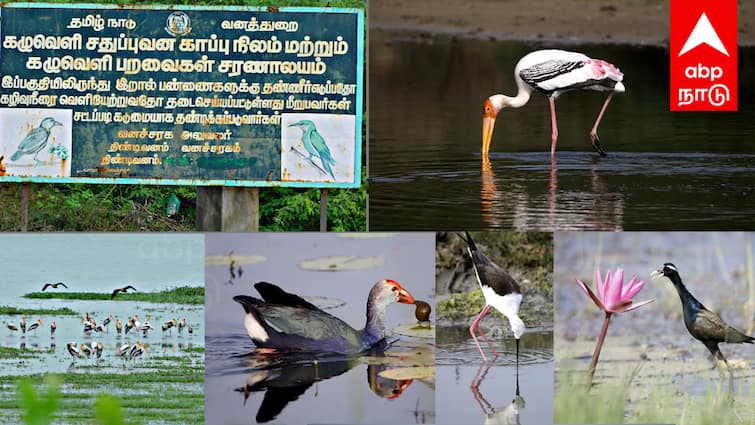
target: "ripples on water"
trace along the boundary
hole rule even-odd
[[[515,338],[508,336],[503,338],[491,331],[486,332],[500,356],[491,363],[484,363],[476,346],[466,326],[439,327],[436,335],[437,413],[438,423],[552,423],[553,414],[553,332],[536,330],[525,333],[520,340],[519,367],[516,366]],[[480,337],[480,344],[492,361],[492,354],[484,341]]]
[[[382,375],[383,372],[395,367],[390,358],[377,354],[373,357],[359,356],[349,357],[333,354],[291,352],[287,353],[272,353],[257,351],[246,334],[228,333],[208,337],[206,354],[207,368],[207,385],[213,389],[207,393],[206,421],[210,424],[233,423],[254,419],[259,423],[274,421],[281,423],[310,423],[314,422],[349,423],[387,421],[406,421],[410,418],[419,423],[434,422],[434,380],[410,377],[394,379]],[[347,406],[342,409],[332,410],[331,406]]]
[[[687,229],[743,226],[755,213],[750,177],[755,171],[755,156],[719,154],[612,153],[607,159],[578,153],[565,152],[552,162],[548,153],[493,153],[488,162],[474,155],[446,163],[434,163],[432,169],[424,169],[418,163],[402,167],[411,172],[370,176],[375,188],[370,191],[370,229],[497,228],[513,228],[519,230],[615,230],[643,228]],[[698,214],[701,207],[706,209],[706,215]],[[385,217],[382,211],[389,211],[391,217]]]
[[[475,363],[482,362],[478,349],[471,337],[468,327],[454,326],[456,327],[440,327],[437,331],[437,341],[436,362],[437,366],[462,365],[467,365],[471,362]],[[533,331],[524,333],[520,341],[519,365],[529,365],[553,362],[553,331]],[[511,336],[502,337],[486,332],[500,357],[494,362],[498,365],[516,365],[516,352],[515,339]],[[481,346],[488,356],[492,358],[492,354],[482,338],[478,337]]]

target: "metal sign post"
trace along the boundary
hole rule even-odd
[[[22,186],[21,211],[22,209],[22,219],[21,232],[28,232],[28,221],[29,199],[29,183],[23,183]]]
[[[327,216],[328,194],[328,190],[324,188],[325,189],[321,189],[320,208],[320,232],[327,232]]]

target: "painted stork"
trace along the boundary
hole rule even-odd
[[[119,356],[124,357],[128,354],[129,354],[131,347],[130,342],[131,341],[127,339],[126,343],[122,345],[118,348],[117,352]]]
[[[489,152],[495,121],[499,112],[506,107],[518,108],[524,106],[529,100],[534,89],[548,96],[550,107],[552,131],[551,155],[555,155],[558,132],[555,107],[555,99],[563,93],[574,90],[585,89],[610,92],[607,97],[589,134],[593,148],[602,156],[607,155],[600,146],[597,130],[600,122],[614,92],[624,92],[623,75],[619,69],[610,63],[599,59],[593,59],[580,53],[558,50],[538,50],[530,53],[521,58],[515,67],[514,75],[518,91],[515,97],[498,94],[489,97],[485,102],[483,108],[482,143],[482,153],[485,157]]]
[[[39,319],[38,320],[30,325],[29,326],[27,330],[28,331],[30,332],[34,330],[36,335],[36,329],[40,326],[41,326],[43,322],[41,321],[43,320]]]
[[[73,358],[74,360],[80,357],[80,351],[75,347],[77,346],[76,342],[70,342],[68,343],[67,344],[67,349],[69,353]]]
[[[91,358],[90,357],[93,352],[90,346],[86,344],[82,343],[81,342],[79,350],[81,352],[80,353],[84,354],[87,358]]]

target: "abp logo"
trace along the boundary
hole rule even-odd
[[[670,111],[737,111],[737,0],[719,0],[715,1],[695,0],[671,0],[670,41]]]

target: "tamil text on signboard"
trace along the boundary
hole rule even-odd
[[[195,7],[149,8],[114,6],[92,9],[58,5],[4,5],[0,35],[0,181],[104,182],[255,186],[358,187],[360,183],[363,53],[363,12],[358,10],[289,8],[281,10]]]

